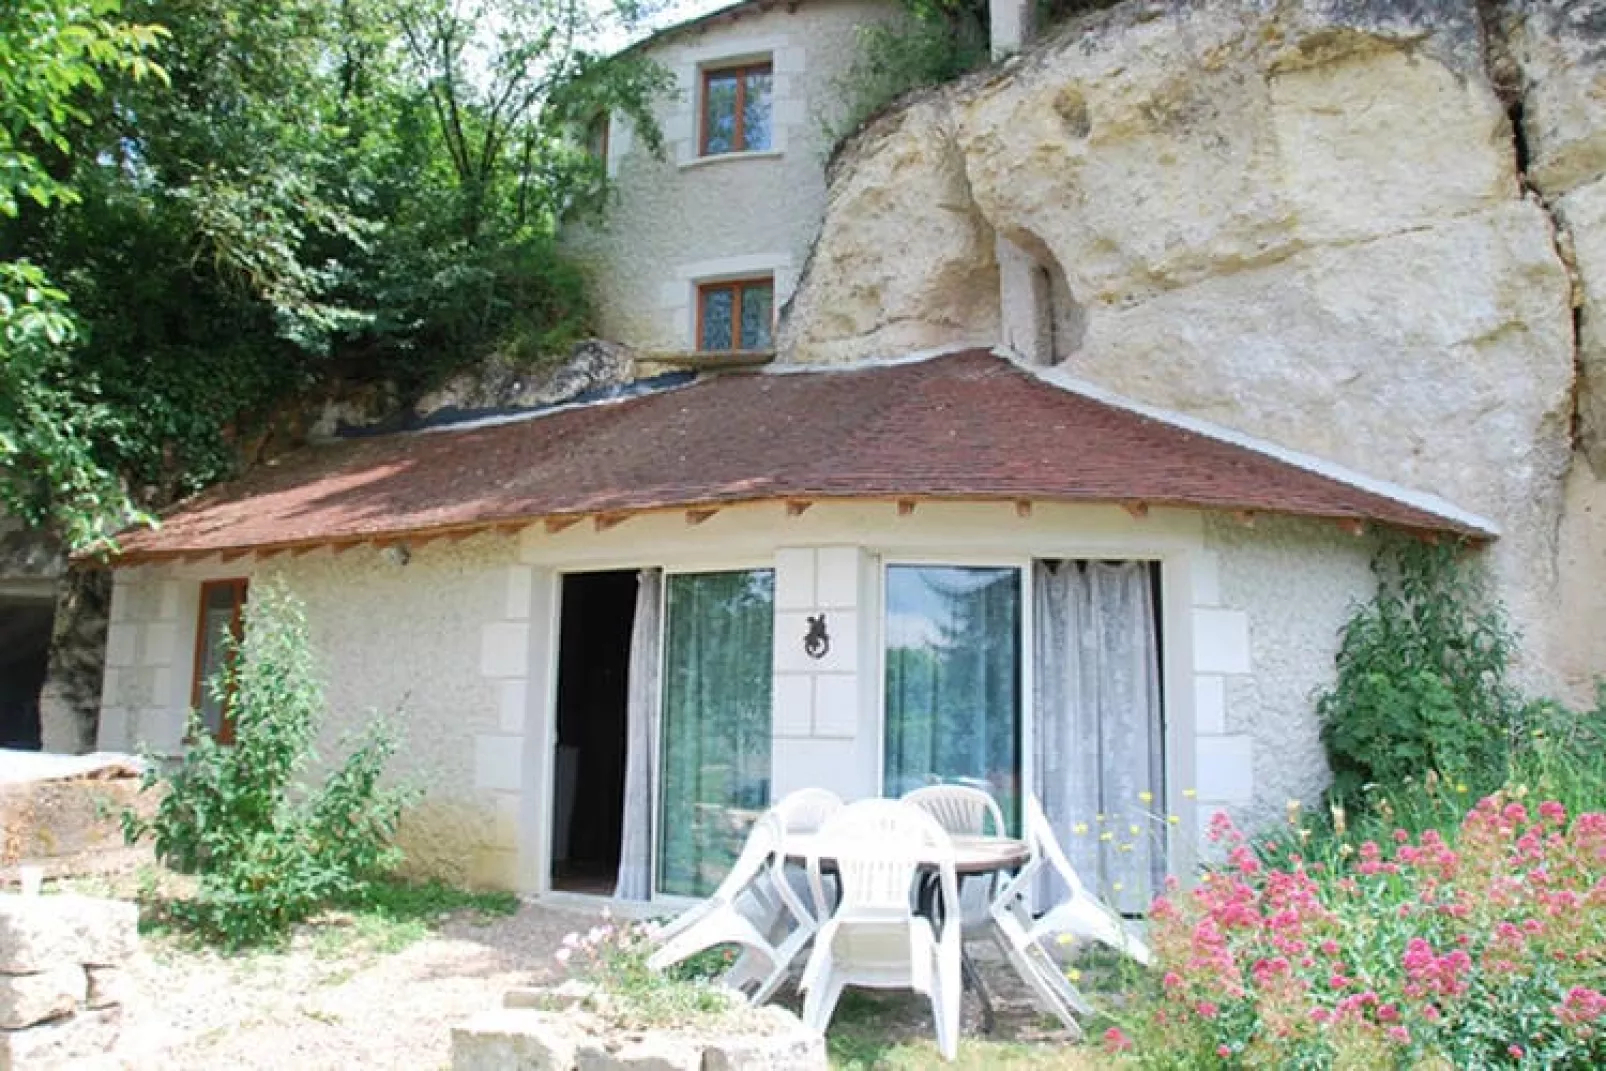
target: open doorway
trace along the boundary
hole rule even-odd
[[[556,713],[557,739],[554,790],[551,888],[606,896],[614,892],[619,865],[624,806],[630,649],[638,583],[636,570],[566,574],[562,584]]]
[[[37,750],[41,745],[40,694],[46,675],[55,601],[48,599],[18,599],[0,595],[0,748]]]

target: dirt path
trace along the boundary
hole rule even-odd
[[[450,1028],[477,1012],[497,1005],[505,988],[551,977],[555,965],[552,954],[567,932],[594,924],[594,915],[526,907],[514,916],[487,922],[447,921],[436,934],[393,954],[359,947],[331,950],[329,943],[301,937],[288,952],[233,958],[176,950],[156,940],[136,972],[144,1007],[130,1010],[127,1066],[184,1069],[260,1068],[266,1069],[441,1068],[449,1066]]]

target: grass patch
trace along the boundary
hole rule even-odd
[[[909,1071],[940,1066],[966,1071],[1000,1068],[1034,1071],[1041,1069],[1081,1069],[1101,1066],[1096,1054],[1083,1046],[978,1036],[967,1033],[961,1037],[957,1061],[944,1065],[932,1034],[928,1003],[922,997],[904,992],[877,993],[853,989],[844,991],[826,1034],[830,1066],[836,1071]]]
[[[511,892],[466,890],[439,881],[417,882],[390,880],[374,884],[366,894],[314,919],[309,926],[314,953],[320,958],[340,958],[363,952],[394,954],[430,936],[444,922],[459,918],[485,926],[496,918],[509,916],[517,912],[520,900]]]

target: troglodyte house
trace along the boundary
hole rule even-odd
[[[1553,407],[1550,296],[1566,303],[1566,277],[1512,178],[1426,168],[1402,205],[1394,161],[1332,145],[1394,135],[1393,92],[1441,112],[1438,138],[1467,140],[1474,163],[1501,120],[1459,62],[1454,27],[1419,25],[1387,2],[1264,13],[1236,3],[1119,5],[938,96],[919,99],[861,131],[826,175],[821,120],[863,20],[896,18],[896,7],[868,0],[747,0],[640,45],[677,75],[680,92],[662,104],[665,158],[645,154],[617,116],[594,133],[621,196],[609,220],[566,239],[592,272],[605,334],[636,349],[640,376],[603,397],[310,446],[200,496],[123,540],[115,580],[99,745],[178,751],[192,703],[225,738],[231,729],[199,690],[259,582],[279,576],[306,601],[335,719],[399,707],[407,736],[397,771],[427,790],[403,829],[413,866],[451,878],[541,894],[682,898],[710,890],[753,813],[791,789],[820,784],[850,797],[897,793],[937,778],[985,782],[1009,808],[1035,791],[1087,872],[1134,911],[1166,871],[1186,869],[1213,810],[1262,823],[1320,792],[1326,776],[1311,694],[1330,679],[1338,629],[1374,583],[1368,567],[1380,531],[1471,540],[1508,591],[1534,544],[1533,502],[1560,500],[1547,414]],[[1362,238],[1281,176],[1319,150],[1332,197],[1377,204],[1392,230]],[[1508,399],[1441,385],[1442,361],[1495,362],[1509,352],[1525,378]],[[1389,445],[1394,409],[1409,388],[1448,450],[1431,456]],[[1380,314],[1363,263],[1384,247],[1404,304]],[[1545,300],[1466,296],[1467,279],[1520,274]],[[1020,45],[1027,8],[1001,3],[992,18],[1000,55]],[[1177,82],[1226,69],[1238,93],[1177,98]],[[1063,197],[1027,187],[1068,158],[1082,182]],[[1359,77],[1378,106],[1333,126],[1322,93],[1350,108]],[[1202,160],[1235,174],[1234,204],[1216,203]],[[1248,145],[1244,123],[1265,113],[1278,137]],[[1301,392],[1312,378],[1328,385],[1326,413]],[[1151,215],[1150,243],[1127,215],[1135,201]],[[1488,215],[1501,241],[1465,235]],[[1284,420],[1274,387],[1304,409]],[[1401,40],[1422,45],[1402,69]],[[1435,282],[1446,300],[1415,302]],[[1242,345],[1221,325],[1239,316]]]

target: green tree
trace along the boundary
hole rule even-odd
[[[7,361],[6,411],[27,415],[32,442],[0,423],[12,507],[34,520],[53,519],[69,501],[76,543],[110,530],[126,515],[118,478],[147,509],[195,491],[256,457],[286,407],[328,381],[389,381],[408,393],[492,354],[527,362],[560,352],[585,331],[588,312],[579,275],[555,248],[559,217],[605,204],[602,169],[565,136],[577,120],[608,108],[631,116],[651,144],[650,97],[665,86],[662,73],[636,58],[607,61],[582,46],[601,18],[588,5],[540,0],[123,0],[128,26],[161,25],[166,33],[97,23],[88,39],[121,42],[122,51],[79,51],[73,72],[49,81],[65,118],[49,118],[49,143],[15,119],[21,94],[4,93],[13,142],[45,145],[49,154],[5,188],[28,194],[20,209],[0,224],[0,258],[32,264],[71,295],[76,324],[66,318],[57,293],[34,282],[16,289],[6,335],[30,363]],[[90,6],[68,0],[28,0],[22,7],[65,17]],[[7,32],[5,49],[41,51],[31,32]],[[10,386],[13,369],[25,369],[31,394]],[[0,79],[16,76],[0,53]],[[9,10],[0,27],[22,22]]]
[[[95,452],[96,436],[115,430],[115,417],[97,396],[94,378],[78,375],[71,358],[78,331],[63,291],[52,284],[44,268],[0,242],[0,506],[32,523],[57,525],[72,546],[85,547],[98,543],[134,512],[117,476]],[[136,81],[161,79],[162,72],[145,57],[161,33],[154,27],[118,21],[118,0],[13,0],[0,11],[0,219],[16,219],[26,203],[41,209],[77,202],[80,194],[63,175],[74,129],[89,120],[86,98],[104,89],[104,74],[122,70]]]

